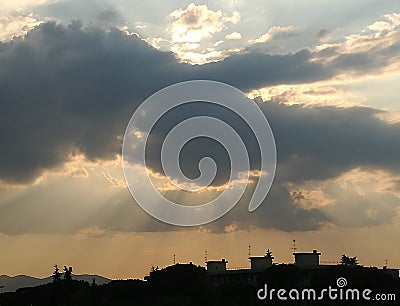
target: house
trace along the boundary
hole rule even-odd
[[[313,252],[309,253],[303,253],[297,252],[293,253],[295,260],[295,265],[302,268],[315,268],[319,266],[319,256],[322,254],[316,251],[318,250],[313,250]]]
[[[268,248],[266,255],[264,256],[257,256],[249,257],[250,261],[250,270],[253,271],[263,271],[267,268],[268,268],[272,267],[273,263],[272,262],[274,257],[273,257],[271,252]]]
[[[210,274],[218,274],[222,272],[226,272],[227,269],[226,268],[227,261],[224,259],[220,260],[222,261],[207,261],[206,263],[207,269],[207,273]]]
[[[265,256],[257,256],[249,257],[250,263],[250,268],[239,268],[227,269],[227,262],[224,258],[219,261],[206,261],[207,273],[208,277],[211,284],[215,286],[230,282],[237,282],[242,283],[257,284],[257,275],[263,272],[268,268],[273,266],[273,258],[271,251],[268,249]]]

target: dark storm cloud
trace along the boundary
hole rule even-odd
[[[170,84],[191,79],[210,79],[228,83],[246,91],[268,85],[312,82],[327,79],[343,71],[362,73],[384,67],[398,51],[398,44],[374,52],[340,56],[331,62],[310,61],[319,55],[306,50],[284,55],[270,55],[250,52],[231,56],[220,62],[197,66],[180,63],[172,53],[156,50],[135,36],[127,36],[116,29],[108,32],[95,28],[83,29],[78,21],[65,26],[47,22],[30,32],[24,40],[0,44],[0,132],[1,138],[0,179],[10,183],[29,183],[45,171],[61,165],[74,154],[83,153],[91,160],[108,160],[121,153],[121,137],[136,106],[152,93]],[[338,176],[345,171],[358,167],[382,168],[391,171],[400,171],[398,156],[400,149],[400,125],[387,123],[375,117],[380,111],[365,107],[353,108],[315,107],[310,108],[258,101],[270,122],[277,143],[278,161],[276,181],[265,203],[257,211],[251,225],[289,230],[312,230],[331,220],[315,209],[305,210],[293,205],[289,190],[284,185],[289,182],[300,183],[309,180],[322,180]],[[235,115],[214,109],[209,110],[200,104],[195,107],[180,110],[182,117],[201,114],[212,114],[228,120],[243,135],[252,159],[252,168],[256,170],[258,159],[256,141],[249,130],[240,126],[241,122]],[[223,150],[218,145],[200,142],[188,145],[182,161],[183,171],[190,176],[196,177],[198,169],[193,167],[208,149],[215,149],[216,160],[226,160]],[[243,218],[247,205],[241,204],[218,224],[212,224],[214,231],[221,231],[234,220],[243,228],[251,224]],[[120,206],[124,216],[99,224],[100,216],[91,225],[118,229],[119,219],[129,215],[125,206]],[[165,134],[165,127],[171,126],[179,117],[174,115],[160,123],[161,127],[155,135],[161,137]],[[128,230],[149,230],[161,227],[154,219]],[[157,152],[149,155],[149,166],[156,171],[161,171]],[[160,230],[176,228],[162,225]],[[223,171],[217,179],[224,181]]]
[[[121,152],[121,140],[116,138],[122,135],[135,103],[142,100],[149,94],[172,82],[186,70],[185,65],[179,65],[172,54],[155,50],[136,37],[128,37],[116,30],[109,33],[96,29],[82,31],[80,23],[76,22],[66,27],[49,23],[45,24],[29,33],[25,40],[1,45],[0,60],[0,82],[1,118],[0,125],[2,144],[2,153],[0,161],[0,177],[10,182],[29,182],[46,169],[50,169],[64,162],[70,154],[78,151],[86,154],[89,159],[110,159]]]
[[[313,55],[309,50],[302,50],[293,54],[277,55],[272,55],[261,53],[248,53],[232,55],[224,60],[216,63],[201,66],[197,68],[196,75],[201,78],[222,81],[239,88],[244,91],[255,89],[268,85],[286,84],[307,83],[329,78],[333,76],[334,72],[321,63],[317,62],[311,62]]]
[[[275,135],[279,161],[276,180],[283,182],[302,182],[306,180],[322,180],[338,176],[342,173],[356,167],[373,168],[381,168],[391,171],[400,171],[400,162],[398,158],[398,153],[400,149],[400,124],[390,124],[376,117],[381,111],[365,107],[340,108],[332,107],[318,107],[308,108],[297,105],[291,106],[266,102],[261,103],[261,107],[268,118]]]
[[[323,180],[338,176],[342,173],[358,167],[367,168],[381,168],[391,171],[400,171],[400,162],[397,155],[400,150],[400,124],[390,124],[378,118],[382,112],[371,108],[363,107],[342,108],[332,107],[304,107],[300,105],[289,106],[272,102],[257,102],[268,119],[274,134],[278,153],[278,166],[275,180],[280,183],[290,182],[299,183],[309,180]],[[190,117],[197,116],[212,116],[225,121],[237,131],[245,143],[250,159],[250,165],[252,169],[259,169],[260,161],[259,149],[257,140],[252,132],[238,116],[221,108],[208,106],[204,103],[198,103],[166,115],[156,126],[147,147],[148,151],[147,162],[155,171],[162,173],[161,158],[160,154],[162,143],[159,139],[164,139],[171,128],[180,122]],[[219,170],[215,184],[220,186],[229,176],[229,161],[225,150],[216,142],[204,138],[189,142],[184,148],[181,153],[180,159],[183,172],[188,176],[192,178],[199,176],[198,163],[204,156],[211,156],[216,160]],[[131,155],[140,155],[134,151]]]
[[[95,28],[83,29],[79,21],[66,26],[46,22],[30,32],[25,39],[0,45],[0,81],[1,119],[0,123],[2,154],[0,160],[0,178],[11,183],[30,182],[47,169],[51,169],[65,162],[73,154],[82,152],[91,160],[112,158],[121,151],[121,136],[135,107],[151,93],[176,82],[191,79],[208,79],[226,82],[243,90],[248,90],[267,85],[310,82],[329,78],[343,70],[365,71],[385,64],[398,46],[394,44],[389,50],[382,50],[375,60],[371,54],[342,55],[330,64],[309,61],[315,56],[307,50],[285,55],[267,55],[259,53],[248,53],[233,55],[220,62],[197,66],[180,63],[172,53],[157,51],[135,36],[127,36],[117,30],[107,32]],[[263,107],[271,123],[277,139],[280,161],[294,162],[292,157],[296,154],[302,165],[317,164],[316,171],[304,169],[299,165],[294,177],[319,177],[322,168],[327,175],[337,174],[337,170],[357,164],[388,164],[398,147],[398,125],[389,125],[375,118],[375,111],[367,108],[353,109],[316,108],[306,109],[265,103]],[[389,149],[384,152],[377,152],[376,142]],[[328,160],[332,167],[322,167]]]

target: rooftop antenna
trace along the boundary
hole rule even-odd
[[[293,239],[293,245],[292,250],[293,248],[293,253],[296,253],[297,249],[296,245],[296,241],[297,240]]]
[[[248,248],[248,255],[250,259],[251,256],[251,245],[249,245]]]
[[[176,262],[176,256],[174,253],[173,258],[173,263],[175,266]]]
[[[205,250],[204,257],[205,263],[207,263],[208,259],[208,254],[207,250]]]
[[[387,268],[388,264],[388,259],[385,259],[385,265]]]

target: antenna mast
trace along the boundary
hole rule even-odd
[[[292,246],[293,253],[296,253],[297,249],[296,245],[296,241],[297,240],[293,239],[293,248]]]

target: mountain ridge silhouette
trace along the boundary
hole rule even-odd
[[[33,287],[50,283],[53,281],[51,276],[43,278],[38,278],[26,275],[15,275],[17,276],[0,275],[0,293],[13,292],[20,288]],[[73,278],[79,281],[86,281],[92,283],[93,278],[95,278],[96,284],[101,285],[108,283],[113,280],[99,275],[91,274],[82,274],[80,275],[74,275]],[[1,286],[5,286],[2,289]]]

